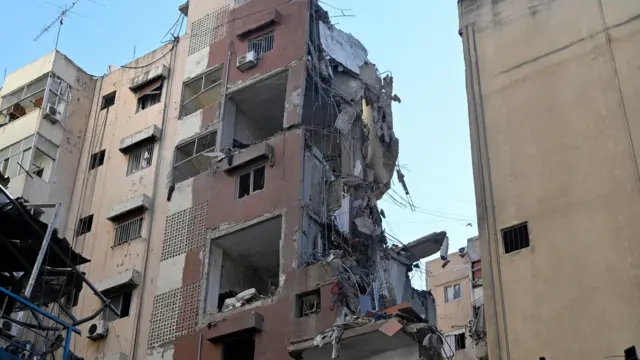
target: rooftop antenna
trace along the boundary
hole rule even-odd
[[[74,0],[69,6],[65,5],[64,9],[60,13],[56,19],[43,28],[39,34],[35,36],[33,40],[36,41],[43,35],[49,31],[56,23],[59,23],[55,46],[54,49],[57,49],[60,33],[62,26],[64,22],[64,18],[71,9],[81,0]]]

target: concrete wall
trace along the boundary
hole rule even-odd
[[[637,260],[640,205],[640,182],[635,144],[640,140],[640,104],[635,100],[640,92],[640,74],[637,64],[640,36],[640,3],[633,0],[496,1],[484,0],[459,1],[460,29],[466,64],[471,140],[484,280],[485,316],[488,334],[489,359],[559,358],[600,358],[621,354],[624,348],[640,342],[640,326],[636,301],[640,294],[640,264]],[[524,221],[528,222],[531,246],[515,253],[505,254],[499,230]],[[593,337],[597,327],[596,341],[585,340]]]
[[[445,333],[460,329],[468,324],[468,320],[472,318],[472,306],[471,283],[469,277],[469,265],[466,257],[460,257],[457,253],[453,253],[448,256],[451,261],[443,270],[442,265],[442,260],[438,259],[432,260],[427,263],[428,284],[436,301],[437,321],[437,325],[440,330]],[[461,287],[461,298],[445,303],[445,287],[454,285],[459,283]]]
[[[33,80],[51,71],[52,71],[56,51],[54,51],[38,59],[7,75],[7,76],[0,91],[0,96],[3,96],[15,90]]]
[[[155,124],[163,131],[163,116],[166,108],[171,109],[168,92],[172,82],[165,78],[161,102],[137,113],[137,96],[129,87],[132,79],[145,73],[153,67],[165,65],[170,68],[177,49],[168,44],[100,78],[96,89],[89,123],[82,147],[82,153],[76,177],[71,182],[75,182],[71,211],[67,224],[67,237],[73,240],[74,248],[92,261],[83,268],[89,279],[95,283],[132,268],[144,273],[150,235],[149,226],[153,217],[153,208],[145,212],[143,221],[142,237],[114,247],[115,224],[106,218],[109,208],[135,196],[146,195],[152,198],[158,194],[161,199],[167,195],[157,191],[155,179],[159,176],[158,184],[166,183],[165,176],[156,171],[164,158],[159,143],[155,142],[151,166],[127,176],[128,156],[118,151],[121,139]],[[96,342],[83,338],[77,338],[73,345],[74,353],[90,358],[122,352],[131,356],[137,334],[138,310],[142,296],[142,288],[133,291],[129,316],[112,322],[109,329],[111,333],[105,340]],[[81,296],[81,300],[76,310],[77,316],[86,316],[98,309],[99,301],[86,287]],[[77,238],[73,231],[77,226],[79,218],[94,214],[92,231]],[[105,164],[89,172],[89,160],[92,154],[106,149]],[[102,97],[116,90],[116,100],[113,106],[101,110]],[[86,333],[89,323],[81,329]]]

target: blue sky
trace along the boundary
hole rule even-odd
[[[345,9],[348,16],[336,16],[331,19],[342,29],[358,37],[369,50],[369,57],[381,71],[392,71],[396,91],[403,103],[394,105],[394,123],[396,135],[400,140],[400,160],[417,212],[402,208],[387,197],[379,204],[386,213],[385,227],[391,235],[406,243],[434,231],[447,230],[452,242],[450,251],[466,245],[466,239],[477,234],[473,182],[471,165],[463,54],[458,29],[456,1],[416,0],[399,0],[394,2],[375,0],[322,0],[326,4]],[[80,0],[66,20],[60,35],[59,49],[85,70],[94,75],[102,75],[110,64],[122,65],[134,59],[134,47],[138,57],[160,46],[162,38],[178,17],[177,8],[184,0]],[[63,6],[74,0],[22,0],[18,1],[0,1],[0,14],[15,14],[4,17],[5,35],[0,43],[5,54],[0,58],[0,71],[12,72],[52,50],[55,42],[57,25],[35,42],[33,38],[49,23],[55,19]],[[416,286],[424,282],[420,273],[413,279]],[[323,5],[334,16],[342,13]],[[404,193],[398,184],[393,189],[400,194]]]

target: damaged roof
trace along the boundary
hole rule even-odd
[[[413,262],[414,262],[432,255],[440,251],[441,248],[447,235],[445,231],[434,232],[413,241],[401,247],[392,248],[397,254],[406,258]]]

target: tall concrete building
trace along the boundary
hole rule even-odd
[[[387,245],[377,202],[389,188],[400,146],[393,130],[392,102],[400,100],[393,90],[393,77],[380,74],[361,42],[330,23],[329,14],[314,1],[238,0],[192,0],[178,8],[187,23],[186,34],[124,66],[111,66],[103,76],[89,76],[56,51],[8,77],[1,94],[6,123],[0,130],[2,173],[10,177],[10,190],[32,201],[62,201],[67,207],[58,224],[77,252],[92,260],[81,268],[115,312],[88,291],[83,290],[73,311],[77,318],[90,320],[78,325],[84,336],[72,338],[72,352],[87,359],[201,359],[242,360],[323,359],[341,352],[341,359],[432,358],[438,340],[434,333],[435,303],[431,293],[412,288],[409,275],[416,261],[439,251],[446,233],[434,233],[401,247]],[[35,156],[27,154],[30,145],[40,150]]]
[[[471,141],[484,279],[485,312],[490,359],[520,359],[545,357],[549,359],[603,358],[622,355],[624,348],[640,344],[640,328],[637,300],[640,296],[640,263],[636,260],[640,247],[636,234],[640,231],[640,174],[636,148],[640,139],[640,105],[636,99],[640,89],[640,73],[637,61],[640,50],[640,3],[633,0],[503,0],[459,0],[458,4],[461,34],[466,66]]]

